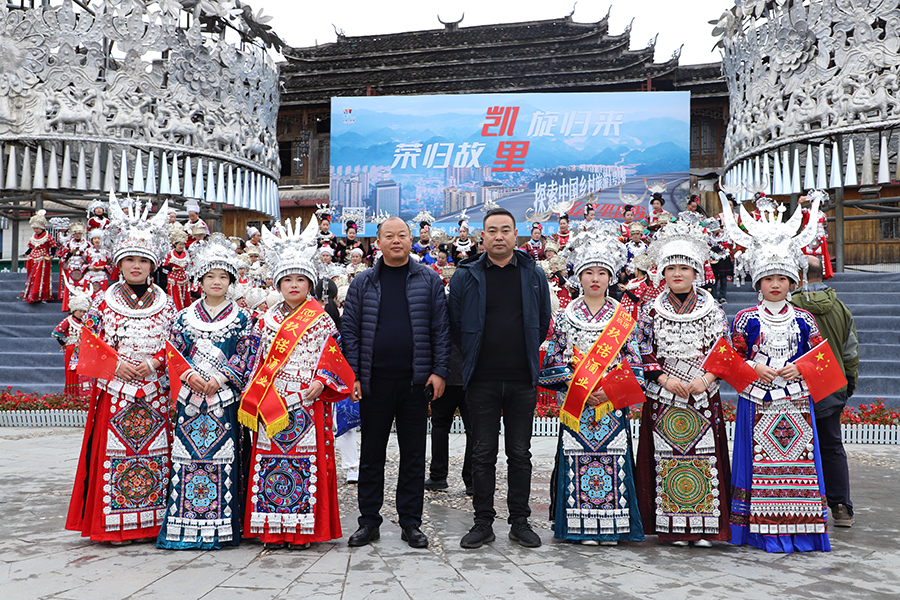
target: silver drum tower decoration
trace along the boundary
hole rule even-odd
[[[281,43],[261,16],[237,0],[46,0],[33,3],[4,2],[0,9],[0,142],[4,146],[0,163],[0,187],[3,191],[51,189],[161,194],[244,207],[278,217],[277,181],[280,169],[276,133],[278,102],[278,69],[265,47]]]
[[[900,127],[900,9],[898,0],[736,0],[734,7],[719,18],[712,35],[720,37],[724,72],[730,94],[730,119],[726,144],[727,182],[733,185],[747,184],[766,185],[770,194],[798,193],[804,188],[861,185],[889,181],[888,146],[891,130]],[[837,153],[836,135],[843,137],[843,153]],[[876,167],[872,146],[879,152]]]

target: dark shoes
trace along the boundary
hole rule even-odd
[[[480,548],[483,544],[492,542],[496,539],[494,533],[490,524],[476,523],[470,530],[461,540],[460,544],[462,548],[471,549]]]
[[[522,547],[533,548],[540,547],[542,544],[541,538],[536,534],[527,522],[513,524],[510,529],[509,536],[511,540],[518,542]]]
[[[474,496],[474,485],[466,485],[465,492],[467,496]]]
[[[424,533],[416,526],[408,526],[403,528],[402,529],[401,540],[406,541],[411,548],[426,548],[428,545],[428,540]]]
[[[844,527],[849,528],[854,524],[855,520],[848,507],[843,504],[837,504],[832,511],[832,521],[834,526],[839,527]]]
[[[429,478],[424,481],[424,489],[434,491],[446,490],[449,486],[446,480],[434,480]]]
[[[348,545],[351,547],[359,547],[367,545],[372,542],[378,540],[380,537],[379,527],[377,526],[365,524],[367,525],[361,525],[355,533],[351,535],[348,541]]]

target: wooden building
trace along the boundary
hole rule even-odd
[[[278,122],[278,136],[282,168],[281,215],[313,213],[316,202],[327,202],[329,170],[330,98],[340,96],[550,92],[691,91],[691,170],[701,176],[720,171],[724,163],[724,142],[728,111],[728,95],[719,64],[680,66],[677,53],[663,62],[654,62],[654,46],[631,51],[630,27],[618,35],[609,32],[609,15],[596,23],[576,23],[570,15],[559,19],[506,24],[461,27],[459,22],[447,23],[440,29],[368,36],[338,35],[336,42],[307,48],[284,48],[287,63],[281,64],[282,91]]]

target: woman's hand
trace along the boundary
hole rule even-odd
[[[206,386],[208,382],[204,378],[198,374],[194,372],[189,375],[187,379],[187,383],[194,393],[201,395],[207,395],[205,391]]]
[[[304,399],[305,403],[311,403],[317,399],[321,394],[324,390],[324,384],[320,381],[313,381],[307,389],[303,399]]]
[[[207,396],[211,396],[218,392],[221,387],[222,387],[218,377],[212,376],[206,383],[203,389],[203,393]]]
[[[117,365],[115,375],[124,381],[128,382],[140,376],[136,368],[126,362],[120,361]]]
[[[608,396],[602,388],[598,386],[596,390],[590,394],[586,401],[589,406],[596,407],[609,401]]]
[[[789,381],[800,378],[801,374],[798,367],[793,363],[788,363],[783,367],[777,371],[777,374],[787,381]]]
[[[687,399],[690,395],[689,388],[680,379],[668,376],[663,385],[663,388],[681,398]]]
[[[760,379],[767,384],[772,382],[775,378],[779,376],[779,371],[765,365],[755,363],[753,367],[754,370]]]

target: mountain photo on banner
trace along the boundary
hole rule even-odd
[[[622,217],[623,200],[640,201],[637,217],[646,215],[650,203],[646,185],[666,181],[666,209],[677,214],[689,180],[690,96],[685,92],[622,93],[490,94],[435,96],[332,98],[331,151],[331,203],[340,215],[343,208],[365,209],[368,216],[391,215],[409,220],[425,209],[437,218],[436,225],[452,233],[463,214],[476,226],[486,202],[511,210],[519,224],[548,217],[554,208],[576,217],[582,216],[585,203],[592,203],[600,217]],[[550,218],[548,233],[555,229],[555,220]]]

